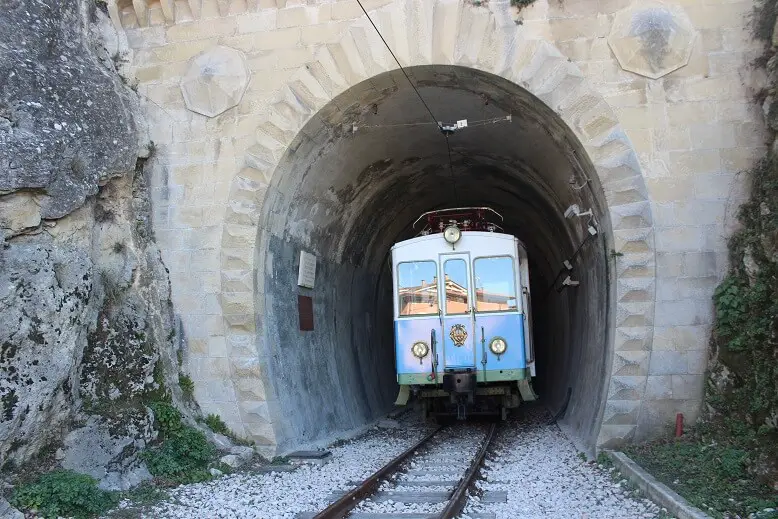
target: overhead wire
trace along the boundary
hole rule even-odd
[[[440,126],[439,123],[421,122],[415,123],[401,123],[377,125],[354,125],[358,129],[387,128],[420,126],[428,126],[433,125]],[[468,121],[467,128],[473,127],[484,126],[488,124],[493,124],[510,120],[510,116],[500,116],[502,117],[497,117],[473,121]]]
[[[371,18],[362,4],[361,0],[357,0],[358,4],[382,41],[392,56],[409,83],[430,115],[435,123],[440,129],[441,124],[435,117],[431,110],[412,81],[387,42]]]
[[[433,121],[443,133],[443,127],[440,121],[434,115],[432,111],[423,98],[415,85],[383,36],[362,4],[361,0],[357,0],[358,4],[395,61],[408,82],[411,86],[431,117]],[[446,140],[449,162],[449,168],[453,191],[456,204],[459,205],[459,203],[451,156],[451,151],[448,136],[445,132],[443,134]]]

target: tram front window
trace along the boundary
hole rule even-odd
[[[398,278],[399,316],[412,316],[438,314],[439,310],[437,274],[437,264],[433,261],[421,261],[417,262],[403,262],[398,265]]]
[[[517,309],[515,274],[513,259],[509,257],[487,257],[474,260],[476,307],[477,312],[508,311]]]
[[[452,259],[446,261],[444,265],[445,279],[446,314],[463,314],[469,312],[468,291],[467,266],[465,261],[461,259]]]

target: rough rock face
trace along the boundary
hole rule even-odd
[[[168,276],[151,233],[149,199],[140,156],[149,153],[139,143],[141,122],[135,117],[135,95],[119,78],[97,26],[110,27],[91,1],[39,0],[23,2],[0,0],[0,159],[0,467],[24,462],[49,444],[63,444],[56,456],[64,467],[96,476],[104,488],[126,488],[150,476],[137,458],[138,451],[157,435],[146,404],[167,388],[175,387],[177,368]],[[118,52],[115,36],[108,46]]]
[[[28,1],[3,0],[0,5],[3,15],[0,19],[0,134],[0,192],[27,190],[28,203],[39,205],[41,218],[60,218],[82,205],[86,197],[96,193],[99,183],[132,169],[138,154],[137,124],[133,116],[135,102],[131,92],[121,82],[92,22],[96,19],[94,4],[83,1],[32,0]]]

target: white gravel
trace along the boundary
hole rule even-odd
[[[482,471],[483,479],[477,483],[478,490],[468,501],[463,519],[474,513],[491,512],[499,519],[573,518],[578,519],[639,519],[660,517],[660,509],[653,503],[637,496],[621,482],[613,479],[613,472],[583,460],[574,446],[540,408],[526,408],[501,428]],[[324,466],[306,465],[293,471],[267,474],[243,473],[222,477],[207,483],[182,486],[170,491],[170,499],[146,510],[140,517],[159,519],[186,518],[230,518],[293,519],[298,512],[317,512],[329,505],[333,491],[345,491],[354,487],[350,484],[364,479],[431,430],[414,420],[406,420],[399,429],[373,429],[363,436],[331,450],[333,459]],[[447,486],[428,487],[397,485],[399,481],[456,481],[464,474],[486,431],[486,427],[462,424],[445,430],[414,458],[405,469],[413,472],[399,474],[381,485],[382,492],[428,492],[453,490]],[[366,512],[439,512],[444,504],[408,503],[369,500],[360,504],[355,511]],[[484,491],[507,491],[507,503],[480,503],[478,496]]]
[[[222,477],[209,482],[178,487],[170,491],[170,499],[151,508],[140,516],[151,519],[186,518],[292,519],[298,511],[319,511],[328,505],[331,492],[353,488],[349,483],[362,480],[377,470],[395,456],[412,445],[431,430],[411,420],[398,429],[372,429],[365,435],[340,446],[330,449],[333,459],[323,466],[305,465],[291,472],[260,474],[239,473]]]
[[[649,500],[637,497],[622,481],[614,480],[612,471],[582,460],[577,450],[555,424],[549,424],[549,415],[539,408],[525,408],[518,419],[512,419],[496,440],[482,473],[486,479],[477,483],[480,490],[501,490],[509,492],[506,503],[482,504],[476,496],[471,496],[464,513],[491,512],[496,514],[497,519],[539,519],[544,518],[607,519],[623,519],[654,518],[659,516],[660,508]]]

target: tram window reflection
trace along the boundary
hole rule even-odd
[[[513,259],[509,257],[487,257],[474,260],[474,268],[476,307],[476,312],[507,311],[517,309],[515,274]]]
[[[437,276],[437,264],[433,261],[421,261],[417,262],[403,262],[398,265],[399,316],[412,316],[438,314],[439,310],[439,302]]]
[[[453,314],[463,314],[469,312],[467,264],[463,259],[452,259],[446,261],[444,265],[445,281],[446,313],[450,315]]]

